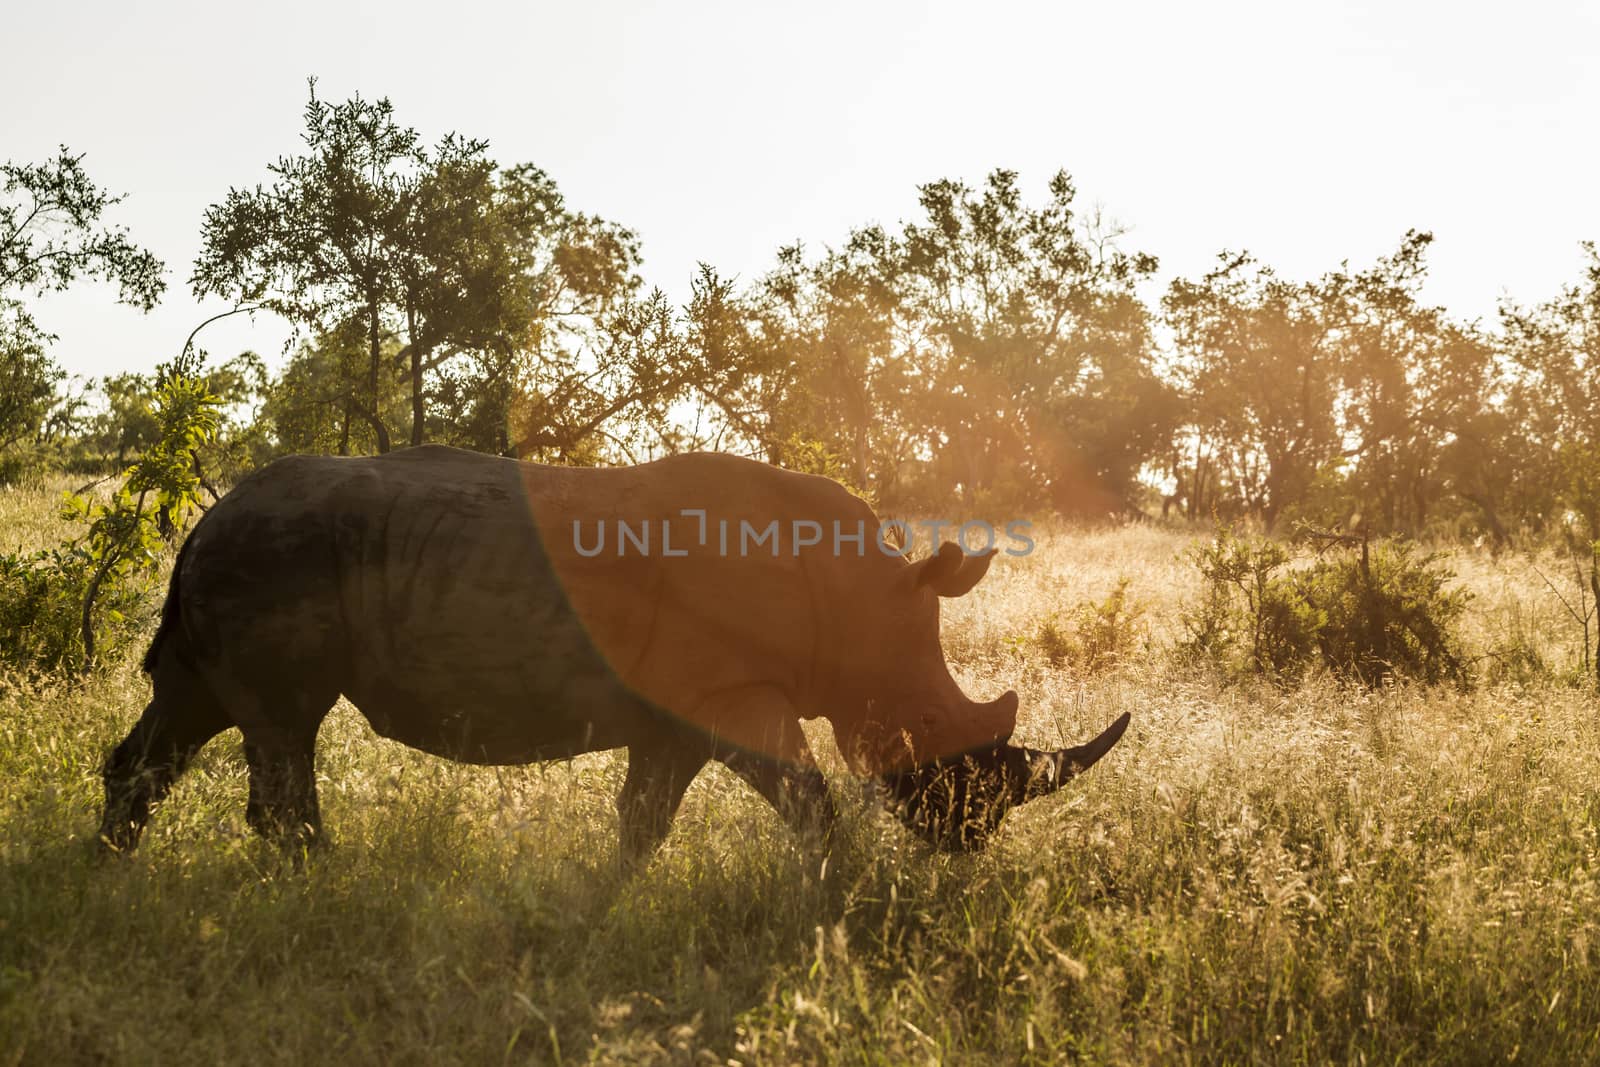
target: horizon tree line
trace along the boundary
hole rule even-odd
[[[1123,232],[1079,208],[1070,176],[1054,174],[1040,203],[1029,203],[1014,171],[996,170],[977,186],[943,179],[919,187],[916,215],[895,226],[863,226],[820,248],[782,247],[765,276],[739,287],[702,264],[684,307],[644,285],[639,235],[621,224],[570,208],[552,177],[531,164],[501,167],[484,141],[449,133],[430,146],[382,100],[323,101],[312,81],[301,148],[268,164],[267,183],[231,189],[205,212],[190,290],[289,321],[294,338],[277,372],[249,352],[206,371],[230,414],[205,458],[221,481],[283,452],[374,453],[430,441],[550,463],[628,462],[699,447],[735,451],[838,478],[890,511],[909,513],[959,501],[966,509],[1255,520],[1270,532],[1301,521],[1387,533],[1446,532],[1504,543],[1519,531],[1554,532],[1592,547],[1600,537],[1600,252],[1589,242],[1581,277],[1538,304],[1503,303],[1495,323],[1463,322],[1421,299],[1430,233],[1407,232],[1393,252],[1362,268],[1345,263],[1313,280],[1288,280],[1244,251],[1223,251],[1205,275],[1174,280],[1153,308],[1137,292],[1158,268],[1154,255],[1122,248]],[[89,394],[66,390],[26,299],[91,276],[117,283],[123,301],[148,310],[165,290],[162,264],[101,217],[115,204],[65,147],[53,161],[0,168],[0,479],[32,462],[125,463],[149,443],[148,376],[110,375]]]

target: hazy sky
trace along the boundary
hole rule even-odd
[[[90,288],[39,303],[40,318],[61,338],[55,357],[75,374],[146,368],[175,354],[191,327],[223,304],[197,305],[186,288],[203,210],[234,186],[263,180],[266,162],[297,149],[308,74],[326,99],[390,96],[400,119],[431,141],[449,129],[487,138],[501,163],[534,162],[552,174],[574,207],[622,221],[642,234],[647,281],[681,297],[698,260],[747,279],[762,274],[783,242],[834,243],[853,225],[913,216],[917,184],[949,176],[976,182],[995,166],[1016,169],[1035,198],[1058,167],[1075,175],[1082,201],[1133,227],[1124,245],[1160,256],[1164,281],[1204,270],[1219,248],[1247,248],[1291,277],[1314,276],[1346,259],[1361,265],[1396,246],[1407,227],[1435,231],[1429,297],[1464,316],[1490,316],[1501,293],[1537,300],[1578,275],[1581,239],[1600,239],[1600,4],[981,3],[439,3],[9,4],[0,77],[0,159],[42,160],[61,142],[85,153],[92,177],[129,197],[115,216],[169,264],[170,294],[150,316],[111,304],[108,291]],[[274,358],[287,330],[270,319],[213,326],[200,340],[218,358],[251,346]]]

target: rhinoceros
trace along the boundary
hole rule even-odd
[[[241,730],[249,774],[248,825],[294,848],[321,837],[313,763],[317,729],[340,695],[347,697],[380,735],[455,761],[512,765],[626,746],[629,764],[618,802],[622,857],[648,857],[665,836],[687,785],[710,760],[722,761],[794,824],[829,832],[837,811],[800,723],[826,717],[850,770],[879,778],[882,795],[908,826],[941,849],[979,847],[1013,806],[1053,791],[1104,755],[1123,736],[1126,714],[1087,745],[1047,752],[1009,744],[1019,705],[1014,691],[986,703],[969,700],[950,676],[939,641],[939,598],[964,595],[985,574],[995,550],[970,555],[952,542],[915,563],[886,546],[871,508],[834,481],[720,453],[683,454],[631,467],[568,469],[426,445],[371,458],[285,457],[248,476],[208,511],[179,550],[157,632],[144,659],[154,695],[136,726],[106,759],[102,842],[117,852],[135,847],[154,804],[204,744],[229,727]]]

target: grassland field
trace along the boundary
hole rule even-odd
[[[141,711],[149,691],[132,655],[81,683],[13,677],[0,682],[0,1063],[1261,1063],[1582,1063],[1600,1060],[1600,704],[1592,691],[1556,679],[1473,688],[1351,687],[1319,673],[1294,689],[1226,678],[1171,653],[1200,580],[1181,553],[1205,531],[1136,527],[1045,531],[1033,556],[1000,562],[973,594],[945,608],[945,648],[960,682],[978,699],[1015,687],[1024,705],[1018,740],[1037,745],[1076,744],[1128,710],[1134,722],[1122,745],[1079,782],[1012,815],[987,852],[937,856],[907,834],[840,765],[824,730],[813,731],[845,815],[831,854],[793,835],[752,791],[716,767],[695,782],[662,853],[640,874],[618,868],[614,803],[626,758],[614,752],[528,768],[471,769],[379,739],[342,703],[324,726],[318,752],[323,815],[334,844],[299,871],[244,830],[245,773],[236,733],[217,739],[155,815],[139,852],[111,863],[95,859],[101,760]],[[1473,597],[1465,622],[1468,651],[1483,656],[1514,637],[1565,670],[1579,654],[1579,632],[1541,577],[1554,562],[1457,546],[1445,556]],[[1145,628],[1131,655],[1094,675],[1050,666],[1031,637],[1045,617],[1110,592],[1125,575]],[[0,491],[0,550],[53,544],[65,535],[53,489]]]

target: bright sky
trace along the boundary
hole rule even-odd
[[[975,183],[994,167],[1015,168],[1034,197],[1057,167],[1075,175],[1082,201],[1133,227],[1124,245],[1160,256],[1163,280],[1204,271],[1219,248],[1247,248],[1291,277],[1314,276],[1346,259],[1361,265],[1392,249],[1409,226],[1435,231],[1429,297],[1465,317],[1490,316],[1502,293],[1538,300],[1579,275],[1579,241],[1600,236],[1600,5],[1578,1],[1516,3],[1096,3],[640,2],[285,2],[262,4],[81,2],[11,4],[0,20],[7,41],[0,79],[0,159],[43,160],[60,142],[86,154],[91,177],[128,197],[115,216],[169,264],[170,294],[150,316],[112,304],[109,291],[88,287],[38,305],[61,364],[78,375],[147,368],[175,354],[191,327],[223,304],[196,305],[186,287],[203,211],[234,185],[256,184],[271,159],[297,150],[308,74],[326,99],[390,96],[400,119],[431,141],[450,129],[487,139],[501,163],[534,162],[553,174],[574,207],[622,221],[642,234],[646,280],[681,298],[698,260],[749,280],[766,271],[780,243],[836,243],[852,225],[914,216],[917,184],[949,176]],[[287,330],[270,320],[229,320],[200,337],[217,359],[251,346],[274,358]]]

